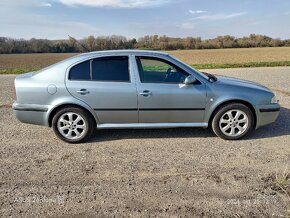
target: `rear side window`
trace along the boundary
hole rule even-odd
[[[87,61],[83,62],[74,66],[70,69],[69,78],[71,80],[90,80],[90,61]]]
[[[104,81],[123,82],[128,82],[130,81],[129,74],[129,69],[128,56],[119,56],[117,57],[107,57],[94,59],[92,62],[92,80],[95,81]]]

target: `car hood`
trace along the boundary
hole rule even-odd
[[[240,86],[250,88],[257,89],[269,92],[273,92],[270,89],[262,85],[261,84],[246,80],[239,79],[231,77],[223,76],[217,76],[216,74],[217,80],[218,78],[217,82],[224,84],[226,84],[236,86]]]

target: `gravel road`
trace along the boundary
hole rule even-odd
[[[285,173],[290,171],[290,68],[281,67],[277,68],[263,68],[208,70],[208,72],[241,78],[258,82],[267,86],[275,91],[283,107],[277,122],[257,130],[250,136],[240,141],[225,141],[217,137],[209,130],[191,128],[147,130],[100,130],[90,142],[73,146],[58,140],[50,128],[19,123],[14,117],[10,106],[14,99],[13,82],[15,75],[0,75],[0,82],[0,161],[0,217],[37,217],[41,216],[60,217],[147,217],[151,216],[168,217],[219,216],[274,217],[290,215],[290,178]]]

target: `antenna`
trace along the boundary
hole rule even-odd
[[[69,35],[68,34],[69,39],[74,41],[76,43],[80,45],[85,52],[88,52],[89,50],[85,45],[81,43],[73,37],[72,37]]]

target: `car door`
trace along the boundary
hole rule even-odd
[[[161,58],[142,56],[135,56],[139,79],[137,81],[138,102],[139,116],[139,123],[202,123],[204,119],[204,115],[206,103],[206,87],[202,82],[198,81],[191,85],[185,85],[184,80],[189,74],[169,61]]]
[[[66,83],[68,91],[75,97],[87,103],[96,112],[100,124],[127,123],[138,123],[137,98],[135,80],[131,68],[130,60],[129,56],[108,56],[106,57],[100,57],[77,64],[70,69]]]

